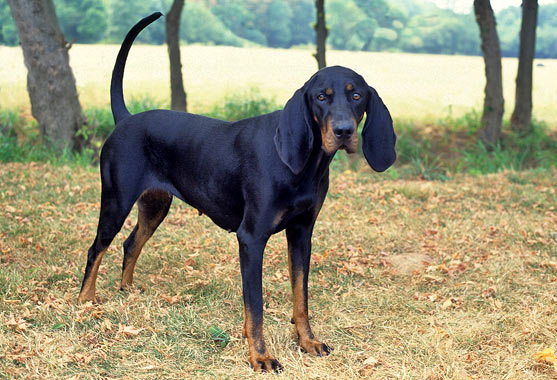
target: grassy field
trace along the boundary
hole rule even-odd
[[[118,292],[122,243],[136,221],[132,214],[105,257],[98,280],[99,304],[76,305],[87,248],[93,240],[99,204],[100,185],[97,171],[90,168],[11,163],[0,166],[0,378],[5,379],[296,379],[494,379],[557,379],[557,368],[549,351],[545,361],[537,361],[534,355],[547,349],[557,349],[557,171],[508,171],[486,176],[456,176],[449,181],[389,180],[363,166],[354,171],[334,170],[329,195],[315,229],[310,284],[310,311],[315,334],[335,348],[330,358],[313,358],[299,351],[290,319],[292,309],[284,234],[272,238],[266,251],[264,275],[265,331],[270,349],[286,368],[282,375],[254,375],[247,365],[247,343],[241,338],[242,314],[241,289],[235,236],[222,231],[191,208],[175,201],[167,219],[144,250],[136,272],[136,288],[129,292]],[[221,329],[230,342],[224,347],[214,334]]]
[[[327,58],[329,65],[343,65],[352,68],[363,75],[369,83],[377,89],[396,119],[412,119],[429,120],[450,115],[460,115],[472,109],[481,109],[485,82],[483,60],[479,57],[329,51]],[[316,71],[316,63],[309,50],[284,50],[280,49],[186,46],[182,48],[183,70],[191,111],[200,112],[215,104],[226,95],[244,93],[251,87],[258,87],[264,96],[274,97],[281,105]],[[115,45],[74,45],[70,51],[71,63],[76,78],[81,101],[84,107],[109,105],[109,83],[113,64],[119,47]],[[169,103],[169,72],[166,46],[134,45],[130,53],[125,79],[125,93],[128,97],[148,95],[164,103]],[[26,73],[20,48],[0,46],[0,55],[3,63],[0,67],[0,108],[29,108],[25,77]],[[534,116],[547,122],[552,129],[557,129],[557,92],[553,86],[557,75],[557,60],[537,60],[534,70]],[[505,105],[507,118],[513,108],[517,59],[505,58],[503,64]]]
[[[23,109],[25,123],[15,122],[14,131],[23,136],[4,136],[0,152],[3,161],[48,161],[0,164],[0,379],[294,379],[557,380],[557,304],[557,170],[555,153],[557,60],[539,60],[534,72],[534,115],[549,125],[549,131],[538,122],[533,133],[526,136],[506,132],[501,146],[489,153],[472,137],[480,116],[469,110],[481,108],[484,81],[482,57],[441,56],[386,53],[329,52],[328,63],[352,67],[376,87],[396,120],[398,161],[394,168],[378,175],[360,161],[342,156],[334,160],[329,194],[315,229],[309,292],[313,331],[335,349],[329,358],[314,358],[300,352],[290,320],[292,308],[285,239],[282,233],[270,239],[264,265],[265,330],[268,346],[285,367],[283,375],[255,375],[247,365],[248,346],[242,337],[242,298],[236,238],[176,199],[168,217],[145,248],[136,269],[135,286],[130,292],[118,292],[123,242],[135,224],[135,209],[103,259],[97,286],[99,303],[80,305],[76,302],[88,249],[95,235],[100,199],[100,178],[88,155],[61,157],[38,148],[34,123],[28,123],[29,108],[21,49],[0,46],[0,109]],[[220,104],[235,110],[222,99],[238,93],[242,98],[256,87],[261,97],[283,103],[313,74],[316,65],[309,50],[184,46],[184,72],[191,112],[205,112]],[[118,45],[75,45],[69,53],[84,108],[108,106],[110,74]],[[137,45],[131,51],[124,84],[127,97],[167,104],[169,97],[166,47]],[[503,60],[507,114],[512,108],[516,59]],[[104,108],[99,111],[111,129],[111,117]],[[17,139],[28,140],[19,153]]]

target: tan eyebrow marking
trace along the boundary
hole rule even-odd
[[[332,95],[333,94],[333,90],[331,88],[327,88],[325,92],[327,96],[328,95]]]
[[[353,85],[350,83],[349,82],[346,86],[346,90],[351,91],[353,89]]]

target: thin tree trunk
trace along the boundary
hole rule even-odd
[[[184,89],[184,83],[182,77],[182,60],[180,56],[180,42],[179,37],[180,25],[180,21],[182,14],[182,10],[184,7],[184,0],[174,0],[166,17],[166,43],[168,46],[168,57],[170,60],[170,98],[171,96],[170,108],[176,111],[187,111],[186,91]]]
[[[170,9],[166,16],[166,39],[170,63],[171,100],[171,110],[186,111],[187,107],[186,95],[183,83],[181,58],[180,54],[179,37],[179,32],[181,16],[185,0],[174,0]]]
[[[522,5],[522,23],[520,35],[519,62],[516,83],[515,107],[510,122],[512,129],[523,132],[528,132],[531,128],[532,104],[532,91],[533,63],[535,51],[535,46],[537,19],[538,0],[523,0]]]
[[[16,23],[23,52],[24,61],[28,71],[27,86],[31,104],[32,114],[38,122],[41,135],[49,143],[59,148],[67,146],[73,149],[78,147],[76,133],[85,121],[79,101],[73,73],[69,64],[68,45],[60,28],[52,0],[8,0],[12,15]]]
[[[497,143],[500,137],[502,119],[504,108],[504,104],[502,84],[502,76],[501,53],[499,41],[496,29],[496,23],[492,7],[489,0],[474,0],[474,9],[477,22],[479,26],[481,39],[481,44],[485,65],[486,82],[484,104],[482,118],[482,125],[478,132],[478,135],[480,139],[488,149],[493,148]]]
[[[316,34],[316,40],[317,50],[314,56],[316,58],[318,65],[318,69],[326,68],[325,49],[325,45],[328,34],[328,31],[326,26],[325,17],[324,0],[315,0],[316,11],[317,21],[314,27]]]

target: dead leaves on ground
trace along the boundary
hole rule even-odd
[[[396,181],[378,182],[363,172],[331,175],[331,190],[315,228],[312,263],[310,308],[317,317],[311,324],[338,349],[329,359],[312,359],[310,369],[337,378],[343,365],[351,367],[351,378],[394,378],[403,373],[433,380],[450,373],[455,378],[471,379],[504,378],[504,365],[528,372],[524,379],[532,379],[539,373],[555,375],[555,352],[544,348],[554,344],[557,297],[557,265],[554,253],[557,218],[554,205],[554,180],[540,177],[516,186],[504,172],[494,176],[455,178],[448,182]],[[75,305],[87,248],[94,236],[100,190],[97,173],[80,169],[18,164],[0,166],[0,225],[0,274],[8,280],[0,298],[0,346],[0,370],[15,378],[32,373],[55,373],[59,378],[88,379],[91,371],[98,376],[106,359],[121,372],[132,364],[171,378],[196,376],[190,368],[202,368],[212,375],[224,365],[217,360],[228,357],[227,375],[245,365],[245,347],[241,342],[241,288],[235,237],[220,231],[205,217],[198,217],[195,210],[175,202],[172,211],[139,260],[136,282],[147,290],[121,293],[117,291],[121,259],[121,243],[136,222],[132,215],[102,265],[99,280],[102,302]],[[288,369],[309,362],[290,360],[289,354],[298,350],[285,328],[291,315],[286,243],[282,235],[270,240],[265,257],[266,334]],[[212,324],[234,338],[225,348],[213,344]],[[196,358],[185,358],[172,349],[178,346],[184,353],[197,348]],[[165,351],[159,359],[169,365],[145,360]],[[196,294],[207,294],[212,302],[199,301]],[[224,314],[214,303],[222,302],[228,312]]]

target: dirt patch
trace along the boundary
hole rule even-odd
[[[396,255],[385,258],[385,262],[389,265],[391,269],[395,274],[406,275],[410,275],[418,273],[423,273],[427,268],[434,260],[430,257],[422,253],[405,253],[407,254]]]

